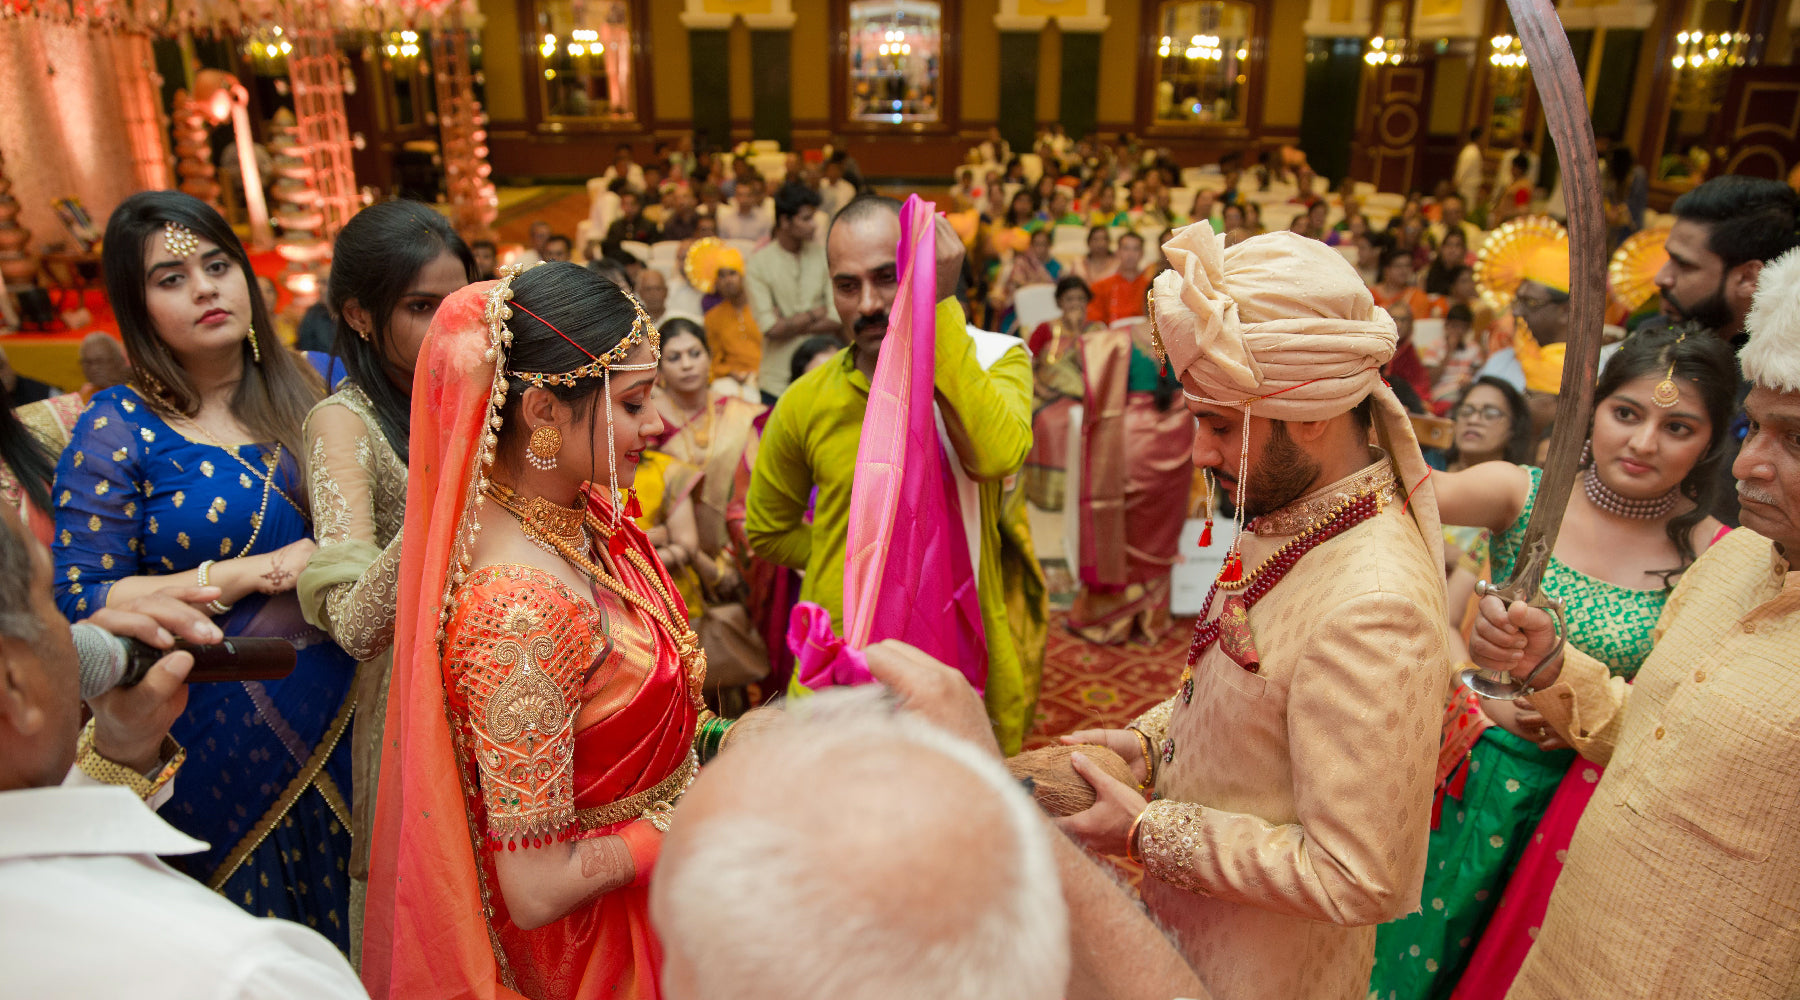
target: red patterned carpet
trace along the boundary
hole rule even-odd
[[[1180,618],[1157,645],[1100,646],[1086,642],[1066,629],[1066,611],[1051,611],[1043,685],[1034,729],[1025,742],[1028,748],[1047,745],[1058,735],[1082,728],[1122,727],[1153,705],[1173,694],[1183,665],[1194,622],[1193,618]]]

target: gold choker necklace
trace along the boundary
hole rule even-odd
[[[586,509],[565,507],[540,496],[525,499],[506,486],[490,481],[484,491],[486,496],[517,519],[528,539],[554,554],[553,540],[559,540],[577,551],[589,548],[585,529]]]

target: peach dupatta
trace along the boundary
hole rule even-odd
[[[416,369],[412,403],[412,439],[394,661],[372,838],[361,975],[373,998],[524,998],[502,984],[480,892],[476,855],[447,714],[438,647],[446,602],[472,542],[469,515],[482,461],[488,409],[497,385],[494,336],[486,312],[492,281],[470,285],[446,298],[432,323]]]

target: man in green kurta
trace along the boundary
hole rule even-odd
[[[800,599],[823,605],[841,630],[846,544],[853,477],[870,387],[898,284],[899,203],[883,197],[858,197],[838,214],[827,237],[827,257],[834,303],[852,345],[791,385],[773,412],[761,439],[747,501],[746,530],[753,549],[764,559],[805,571]],[[943,220],[938,219],[935,396],[959,467],[979,498],[979,516],[965,519],[978,533],[977,585],[989,657],[985,701],[999,741],[1008,754],[1017,753],[1032,720],[1042,673],[1047,593],[1032,549],[1020,495],[1007,488],[1031,447],[1032,373],[1028,354],[1019,340],[970,330],[954,293],[962,266],[963,245]],[[811,522],[805,515],[817,489]]]

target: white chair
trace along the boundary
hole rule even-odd
[[[754,154],[782,153],[780,142],[776,140],[754,140],[749,143],[749,150]]]
[[[1027,184],[1034,184],[1044,174],[1044,165],[1041,155],[1034,153],[1024,153],[1019,156],[1022,168],[1023,176]]]
[[[1404,209],[1406,201],[1405,196],[1397,193],[1379,192],[1373,192],[1363,198],[1363,207],[1365,212],[1380,210],[1390,217]]]
[[[1020,336],[1027,337],[1039,324],[1055,320],[1061,314],[1056,302],[1055,286],[1048,283],[1036,283],[1022,286],[1014,291],[1014,311]]]
[[[1184,187],[1194,188],[1203,186],[1203,180],[1206,176],[1203,167],[1188,167],[1182,169],[1180,176],[1181,182]]]
[[[651,245],[639,241],[625,240],[620,242],[620,249],[632,255],[641,261],[648,262],[652,254]]]
[[[1359,259],[1359,252],[1353,244],[1345,243],[1337,245],[1333,248],[1350,263],[1352,267],[1356,267]]]
[[[1376,186],[1371,183],[1358,181],[1353,183],[1353,195],[1360,201],[1365,201],[1371,195],[1375,194],[1377,190]]]
[[[596,234],[593,223],[587,219],[582,219],[577,223],[574,241],[574,251],[576,260],[585,260],[587,247],[591,241],[599,240],[604,234]]]
[[[650,245],[648,249],[647,262],[652,266],[670,275],[679,270],[677,256],[679,248],[679,241],[671,240],[664,240]]]
[[[1080,257],[1088,251],[1086,244],[1088,229],[1080,225],[1060,224],[1052,228],[1052,255],[1058,257]]]

